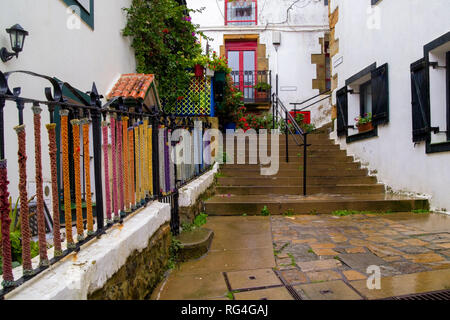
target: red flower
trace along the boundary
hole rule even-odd
[[[176,99],[179,101],[184,99],[184,97],[180,96]]]
[[[163,33],[168,34],[169,32],[168,28],[164,28],[163,31]]]

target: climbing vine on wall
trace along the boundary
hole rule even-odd
[[[202,52],[197,36],[206,38],[202,33],[197,31],[199,26],[192,23],[189,14],[193,12],[201,12],[202,10],[193,10],[179,4],[174,0],[133,0],[130,8],[124,8],[128,21],[122,35],[132,37],[132,46],[135,50],[137,72],[157,75],[159,95],[170,104],[174,103],[178,97],[182,95],[189,85],[190,77],[187,69],[192,67],[192,60]]]

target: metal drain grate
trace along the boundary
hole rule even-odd
[[[406,300],[423,301],[427,300],[432,301],[441,301],[450,300],[450,290],[442,290],[440,291],[429,292],[427,293],[413,294],[401,296],[393,297],[385,299],[383,300]]]

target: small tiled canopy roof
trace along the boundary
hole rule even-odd
[[[111,91],[107,96],[108,100],[114,97],[130,98],[135,99],[145,99],[150,88],[154,80],[154,74],[123,74],[120,78]]]

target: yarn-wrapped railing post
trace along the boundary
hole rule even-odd
[[[107,224],[110,225],[113,223],[112,217],[111,204],[110,181],[109,168],[109,161],[108,138],[108,128],[109,126],[106,120],[106,113],[104,113],[104,119],[102,123],[102,130],[103,146],[102,144],[103,149],[104,165],[105,187],[105,195]]]
[[[11,220],[9,214],[9,204],[8,199],[9,195],[8,188],[9,181],[7,175],[7,160],[5,159],[4,138],[4,113],[5,99],[0,98],[0,204],[1,234],[1,244],[2,252],[1,252],[3,267],[2,266],[3,277],[2,286],[5,288],[10,288],[14,286],[14,279],[12,271],[12,261],[10,237],[10,228]]]
[[[69,128],[68,119],[69,111],[65,109],[60,111],[61,131],[62,150],[62,154],[63,160],[62,159],[63,182],[64,204],[65,227],[67,244],[67,249],[75,249],[75,244],[73,239],[72,230],[72,215],[71,202],[70,179],[69,156],[69,137],[68,132]]]
[[[160,195],[159,169],[159,143],[158,139],[159,125],[157,114],[155,112],[152,124],[152,165],[153,187],[153,193],[155,197],[159,197]]]
[[[52,193],[53,229],[54,257],[58,257],[62,255],[61,237],[60,230],[60,215],[59,204],[57,174],[57,155],[56,132],[56,125],[53,121],[52,116],[51,117],[51,123],[46,125],[49,141],[49,145],[50,167],[51,171]],[[50,110],[50,114],[52,115],[53,111],[54,110]]]
[[[34,127],[35,149],[35,163],[36,177],[35,175],[36,185],[37,210],[38,230],[39,248],[40,262],[38,266],[45,267],[49,266],[49,262],[47,254],[47,249],[46,232],[44,212],[44,198],[43,187],[42,166],[42,162],[41,129],[41,114],[42,110],[37,102],[33,105],[34,121]]]
[[[82,127],[83,139],[83,146],[84,166],[85,188],[86,213],[87,219],[87,232],[88,236],[94,235],[93,222],[93,213],[92,206],[91,189],[90,166],[90,150],[89,145],[90,147],[89,130],[89,119],[90,118],[86,117],[82,119],[81,118],[80,123]]]
[[[128,117],[125,115],[122,119],[122,127],[123,149],[123,169],[124,173],[123,175],[124,189],[125,209],[125,214],[131,213],[130,204],[129,180],[129,173],[130,169],[129,164],[129,158],[128,135]]]
[[[118,168],[117,172],[118,178],[118,190],[119,212],[119,220],[126,215],[124,208],[124,177],[123,173],[124,169],[123,162],[122,135],[123,131],[122,130],[122,118],[120,113],[118,113],[116,124],[116,133],[117,151],[116,156],[117,154],[117,164],[116,164]],[[120,111],[120,106],[119,109]]]
[[[84,240],[84,233],[83,220],[82,209],[81,188],[80,173],[81,175],[80,166],[80,120],[78,119],[71,120],[73,137],[73,155],[74,165],[75,187],[75,193],[76,215],[76,219],[77,239],[79,242]]]
[[[19,114],[19,125],[13,128],[17,132],[18,142],[18,153],[19,175],[19,186],[20,208],[21,231],[22,239],[22,258],[23,276],[28,277],[34,275],[31,260],[31,234],[29,222],[28,194],[27,189],[27,168],[26,137],[25,126],[23,123],[23,117],[24,101],[18,98],[16,102]]]

